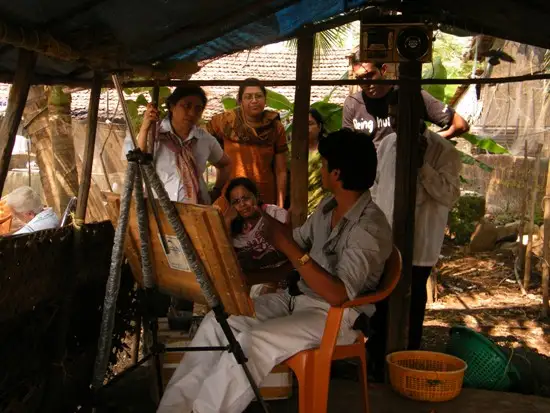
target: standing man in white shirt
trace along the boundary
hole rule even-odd
[[[460,196],[460,173],[462,164],[460,155],[452,143],[429,129],[422,123],[419,145],[420,149],[416,199],[414,245],[412,275],[408,350],[418,350],[421,346],[425,309],[427,301],[426,285],[432,269],[438,261],[445,234],[449,211]],[[391,133],[382,140],[378,148],[378,171],[376,180],[372,189],[373,199],[383,211],[389,222],[393,223],[394,196],[396,165],[396,133]],[[377,314],[372,326],[374,330],[382,332],[374,338],[368,346],[374,363],[373,368],[378,371],[383,364],[385,345],[385,334],[387,319],[387,301],[377,305]],[[397,115],[396,107],[392,105],[390,109],[394,126]]]
[[[11,235],[24,234],[42,230],[57,228],[59,225],[59,220],[52,208],[45,207],[42,202],[39,194],[30,187],[24,186],[16,189],[6,196],[6,203],[13,212],[14,217],[26,224],[21,228]]]

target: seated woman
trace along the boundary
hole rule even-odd
[[[57,228],[59,225],[59,220],[52,208],[45,207],[42,202],[39,194],[30,187],[24,186],[16,189],[5,197],[5,203],[12,210],[13,217],[24,223],[23,227],[11,234],[13,235],[24,234],[49,229]]]
[[[292,268],[286,256],[278,251],[270,244],[266,240],[263,233],[263,224],[262,211],[283,223],[287,222],[288,212],[284,209],[272,204],[263,204],[259,198],[259,192],[254,182],[247,178],[242,177],[231,180],[228,186],[225,195],[230,207],[223,216],[233,242],[237,257],[250,285],[254,286],[251,291],[251,297],[276,290],[276,283],[284,280]],[[271,285],[254,285],[254,284],[268,283]]]

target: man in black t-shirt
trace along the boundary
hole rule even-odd
[[[343,120],[342,127],[352,129],[369,135],[377,148],[383,138],[394,131],[391,125],[388,109],[390,103],[397,101],[398,87],[389,85],[362,85],[362,90],[346,98],[343,109]],[[423,89],[421,92],[424,103],[422,119],[445,129],[438,134],[447,139],[461,135],[469,130],[469,124],[450,107],[436,99]],[[370,63],[363,63],[359,62],[356,54],[353,64],[353,69],[356,79],[383,79],[386,71],[386,65]]]

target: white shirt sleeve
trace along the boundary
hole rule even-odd
[[[128,128],[127,127],[126,132],[126,133],[122,147],[121,159],[126,161],[126,154],[130,151],[134,149],[134,145],[131,138]]]
[[[223,156],[224,152],[221,146],[215,137],[206,132],[205,131],[205,135],[209,137],[208,138],[210,142],[209,146],[210,148],[210,153],[208,158],[208,162],[213,165],[217,164],[221,159]]]
[[[419,182],[432,199],[445,206],[451,208],[460,196],[460,174],[462,163],[458,152],[453,145],[445,141],[441,137],[432,135],[430,144],[440,146],[437,151],[438,155],[437,160],[426,159],[424,164],[419,170]]]

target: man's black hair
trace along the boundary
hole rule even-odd
[[[375,181],[377,169],[377,155],[376,150],[371,138],[364,134],[346,128],[329,134],[319,142],[318,150],[322,158],[326,159],[329,172],[335,169],[340,171],[339,178],[344,189],[355,191],[365,191],[371,188]]]
[[[383,68],[384,63],[374,62],[368,62],[361,61],[360,54],[360,50],[356,50],[358,51],[354,52],[351,58],[351,61],[352,65],[359,65],[363,63],[370,63],[372,64],[380,70]]]

